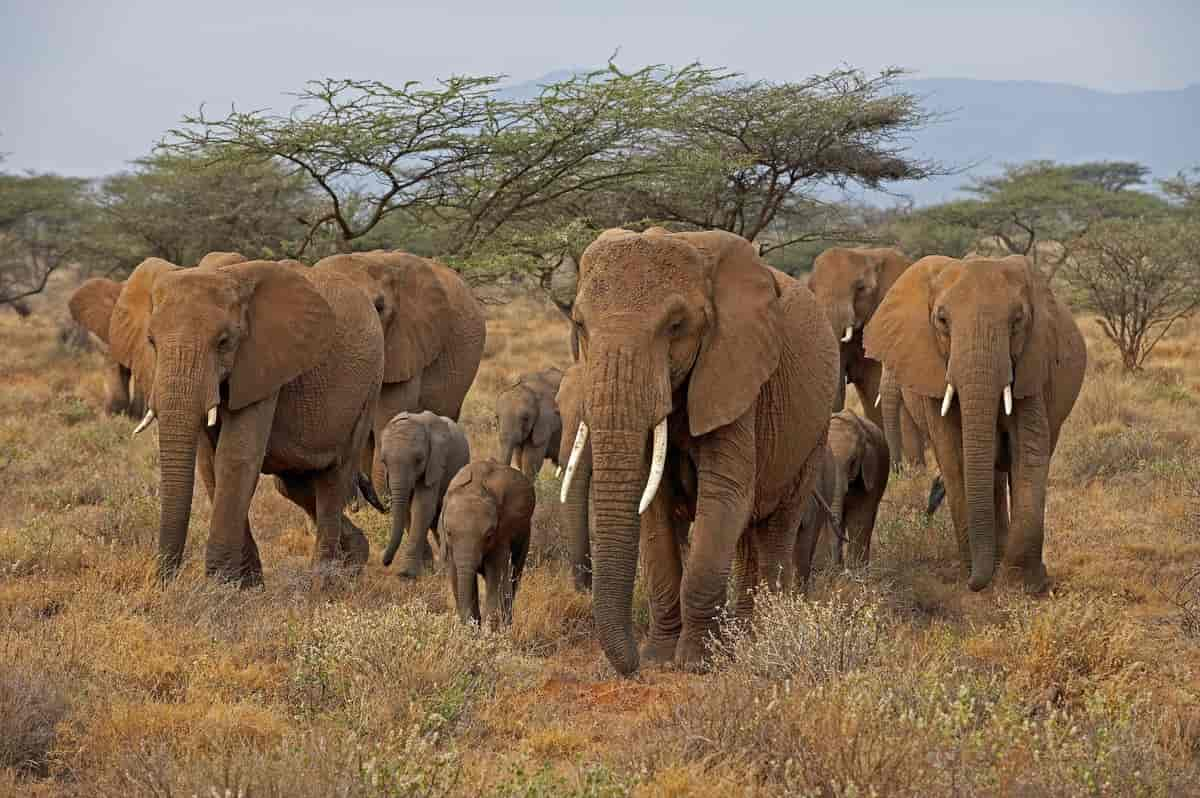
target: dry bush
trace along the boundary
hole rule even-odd
[[[594,635],[591,595],[575,592],[568,569],[543,567],[527,570],[516,598],[513,621],[510,634],[514,645],[518,650],[534,656],[546,656],[590,640]]]
[[[54,670],[47,670],[43,662],[36,664],[26,661],[14,661],[10,653],[0,660],[0,770],[10,768],[20,773],[45,775],[48,770],[50,752],[55,742],[57,725],[67,714],[68,706],[65,698],[56,684],[64,675]]]

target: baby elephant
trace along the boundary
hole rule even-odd
[[[561,369],[550,368],[522,375],[517,382],[500,393],[495,403],[502,463],[516,466],[531,480],[535,479],[547,457],[559,466],[560,440],[562,425],[555,399],[563,376]],[[518,461],[513,463],[514,453]]]
[[[392,519],[390,540],[382,561],[385,566],[390,565],[407,533],[400,559],[399,575],[412,578],[418,577],[432,559],[427,532],[435,526],[448,485],[455,474],[470,461],[469,443],[464,431],[456,422],[428,411],[417,413],[398,412],[386,425],[381,436],[381,459],[384,465]]]
[[[806,509],[797,540],[796,559],[798,580],[808,576],[800,571],[802,545],[812,552],[822,534],[828,537],[832,564],[843,566],[842,537],[849,545],[845,563],[851,566],[864,565],[868,561],[871,539],[879,505],[887,485],[890,467],[889,452],[884,434],[875,424],[845,409],[831,417],[825,456],[814,498]],[[837,521],[838,529],[829,524],[830,516]]]
[[[439,528],[443,557],[460,618],[464,623],[481,622],[477,581],[477,575],[483,575],[486,586],[486,617],[505,625],[511,624],[513,604],[528,552],[535,495],[532,483],[520,472],[496,461],[485,460],[472,462],[458,472],[451,482],[445,497]]]

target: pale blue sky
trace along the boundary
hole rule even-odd
[[[0,152],[10,153],[4,168],[49,170],[82,175],[108,174],[148,151],[165,130],[205,101],[214,111],[236,101],[240,107],[288,107],[285,94],[320,76],[368,77],[394,83],[456,73],[506,73],[521,81],[559,68],[600,63],[618,47],[622,66],[697,60],[759,77],[786,80],[847,64],[873,71],[890,64],[912,69],[917,76],[1061,82],[1114,91],[1178,88],[1200,81],[1200,2],[1196,0],[1011,0],[987,3],[886,0],[810,3],[781,0],[729,2],[595,2],[585,6],[544,1],[401,3],[331,0],[318,4],[294,0],[0,0]]]

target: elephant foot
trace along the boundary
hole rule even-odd
[[[696,673],[702,673],[708,671],[711,666],[711,662],[707,646],[702,636],[692,635],[680,638],[675,649],[675,664],[681,670]]]
[[[592,577],[591,572],[577,569],[574,574],[574,586],[576,591],[582,593],[590,593],[592,589]]]
[[[1025,592],[1030,595],[1042,595],[1048,592],[1051,582],[1045,567],[1044,563],[1039,562],[1031,567],[1023,570],[1023,579]]]
[[[415,562],[409,561],[401,564],[398,570],[398,576],[405,579],[417,579],[431,570],[428,563],[424,562]]]
[[[667,665],[675,661],[679,637],[675,636],[659,638],[649,637],[643,643],[640,650],[640,659],[643,663],[651,665]]]
[[[261,566],[257,568],[250,567],[242,569],[242,575],[239,581],[239,587],[244,590],[264,587],[264,581]]]

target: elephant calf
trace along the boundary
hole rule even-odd
[[[439,527],[443,557],[460,618],[464,623],[481,622],[477,580],[477,575],[483,575],[486,585],[486,614],[494,623],[511,624],[513,603],[519,584],[529,546],[535,498],[532,482],[518,471],[496,461],[484,460],[468,464],[455,475],[445,496]]]
[[[839,567],[843,564],[843,542],[848,543],[847,564],[853,566],[865,565],[869,558],[870,544],[879,504],[886,489],[890,467],[889,451],[883,432],[873,423],[847,410],[836,413],[831,418],[824,460],[813,498],[805,510],[795,550],[797,576],[802,579],[807,575],[802,549],[813,552],[823,531],[830,542],[830,561]],[[831,518],[838,523],[836,530],[829,522]]]
[[[516,383],[502,391],[497,398],[496,408],[502,464],[517,466],[530,480],[535,479],[546,458],[561,466],[559,455],[562,424],[556,398],[564,373],[555,367],[522,375]],[[518,461],[513,463],[514,454]]]
[[[431,559],[427,532],[435,528],[445,494],[453,476],[471,460],[467,435],[456,422],[428,411],[418,413],[397,413],[384,428],[381,441],[381,458],[383,462],[392,518],[390,542],[381,560],[386,567],[391,564],[408,530],[408,538],[401,556],[399,573],[403,577],[417,578]]]

